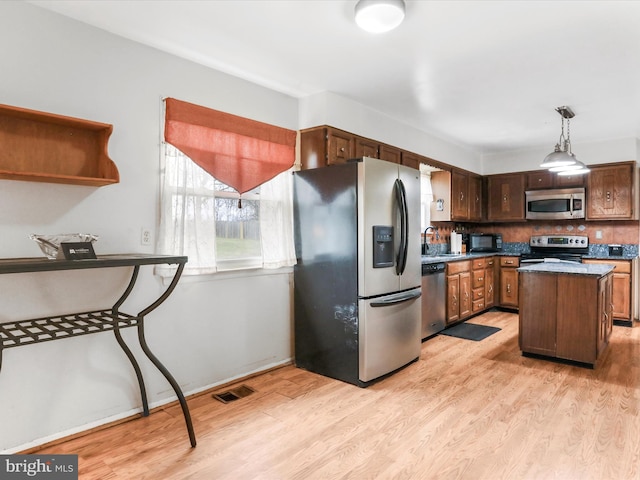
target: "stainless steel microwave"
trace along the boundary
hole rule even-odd
[[[580,219],[585,218],[585,188],[568,188],[566,189],[536,190],[525,191],[526,203],[526,219],[532,219],[552,220],[561,219]]]

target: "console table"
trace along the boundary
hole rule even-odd
[[[121,329],[136,326],[141,349],[171,385],[181,405],[192,448],[197,445],[188,406],[179,385],[167,369],[150,350],[145,339],[144,328],[144,318],[165,301],[176,287],[188,258],[184,256],[176,256],[133,254],[115,254],[113,255],[101,255],[96,259],[70,260],[50,260],[46,258],[16,258],[0,259],[0,274],[25,273],[117,267],[133,267],[132,276],[124,292],[112,307],[99,310],[10,322],[0,323],[0,370],[2,366],[2,354],[6,349],[112,330],[118,343],[130,361],[136,374],[141,393],[144,417],[150,415],[145,385],[139,365],[133,354],[121,336]],[[118,310],[134,289],[141,265],[177,264],[175,273],[170,283],[161,295],[151,304],[136,315],[127,314]]]

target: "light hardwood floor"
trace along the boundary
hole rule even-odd
[[[640,478],[640,421],[638,417],[640,377],[640,329],[615,326],[609,354],[597,370],[523,357],[517,346],[517,314],[491,311],[470,321],[499,327],[503,330],[478,343],[439,335],[423,343],[420,360],[387,379],[363,389],[288,366],[242,382],[256,390],[254,394],[226,405],[207,394],[188,399],[199,445],[194,449],[190,448],[179,406],[171,406],[141,418],[47,448],[38,453],[78,453],[81,480],[132,479],[213,479],[217,480],[262,479],[439,479],[504,479],[615,480]]]

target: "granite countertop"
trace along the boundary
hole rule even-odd
[[[553,261],[551,262],[541,262],[519,267],[517,270],[520,273],[547,273],[564,274],[589,275],[601,277],[614,270],[614,267],[606,264],[584,264],[566,261]]]
[[[623,255],[619,255],[617,256],[605,254],[601,254],[595,253],[597,254],[590,254],[581,256],[583,259],[606,260],[613,260],[611,261],[619,260],[623,260],[628,261],[633,259],[638,258],[638,254],[630,253],[623,253]]]
[[[454,254],[448,253],[444,254],[426,255],[422,255],[422,264],[426,264],[446,262],[465,260],[477,258],[499,256],[519,256],[515,254],[503,252],[483,252],[481,253],[474,253]]]

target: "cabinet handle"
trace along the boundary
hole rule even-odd
[[[340,149],[341,152],[344,152],[345,150],[344,146],[343,148],[342,146]]]
[[[463,201],[464,197],[464,193],[462,192],[460,192],[460,201]]]
[[[606,193],[606,201],[611,201],[611,193],[612,192],[608,191]]]
[[[505,262],[505,263],[510,265],[514,263],[514,261],[510,260],[506,261]]]
[[[503,195],[503,203],[508,203],[508,197],[505,193],[505,195]]]
[[[485,279],[483,277],[479,277],[478,280],[478,281],[482,281]]]
[[[493,291],[493,285],[490,285],[489,288],[489,293],[492,293]]]
[[[509,284],[507,284],[507,288],[506,289],[507,293],[511,293],[511,285]]]

